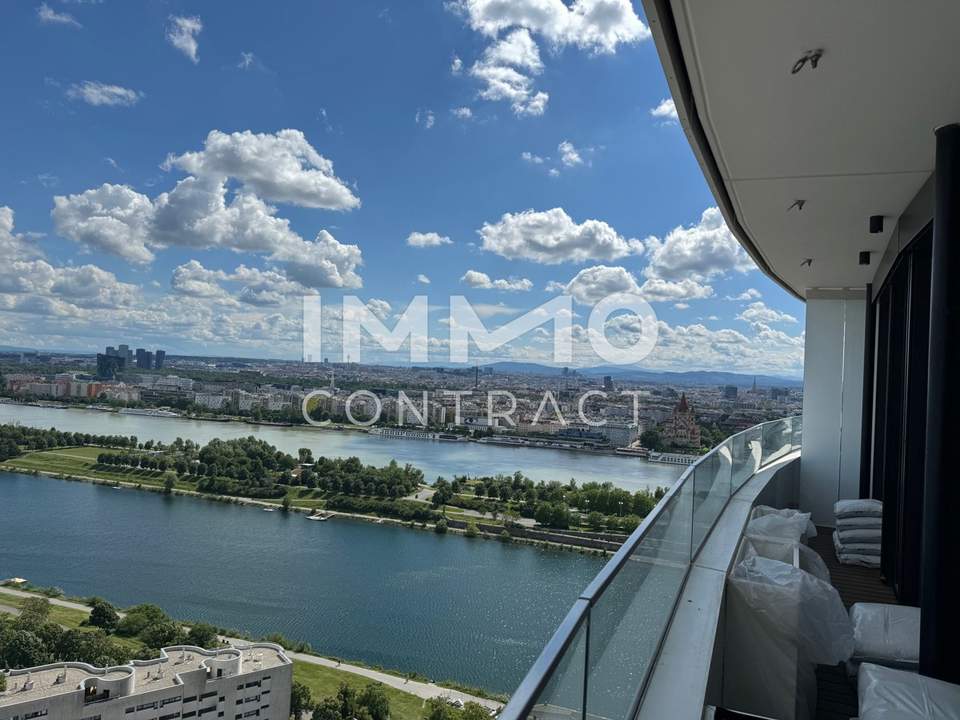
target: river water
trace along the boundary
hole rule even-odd
[[[152,601],[177,618],[209,622],[258,635],[275,632],[311,643],[320,653],[507,692],[513,691],[580,592],[603,565],[603,559],[591,555],[537,548],[340,519],[323,523],[307,521],[303,516],[208,501],[0,472],[0,577],[22,576],[39,585],[56,585],[75,596],[100,595],[121,606]],[[0,404],[0,422],[102,434],[122,434],[169,442],[180,436],[201,443],[253,434],[290,453],[307,446],[317,455],[358,456],[366,463],[409,462],[423,469],[427,477],[521,471],[535,480],[611,481],[628,489],[670,486],[683,469],[630,458],[538,449],[381,438],[358,433],[248,425]]]
[[[56,585],[75,596],[101,595],[119,606],[152,601],[177,618],[205,621],[258,635],[275,632],[310,642],[319,653],[419,673],[436,680],[451,679],[501,692],[512,692],[580,592],[603,565],[602,557],[553,550],[343,519],[311,523],[300,513],[265,512],[258,508],[10,473],[0,473],[0,577],[22,576],[39,585]]]
[[[0,423],[18,422],[30,426],[96,434],[136,436],[142,441],[150,439],[170,442],[179,436],[203,444],[214,438],[229,439],[252,435],[294,455],[300,447],[309,447],[315,456],[358,457],[366,464],[383,465],[395,458],[399,464],[409,463],[423,470],[427,481],[431,482],[438,476],[511,474],[519,470],[535,481],[567,481],[573,477],[579,482],[609,482],[630,490],[670,487],[685,469],[680,466],[649,462],[640,458],[537,448],[512,447],[468,442],[446,442],[388,438],[352,431],[336,431],[305,427],[285,427],[254,425],[238,422],[216,422],[122,414],[81,409],[66,409],[0,404]]]

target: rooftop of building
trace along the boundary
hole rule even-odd
[[[127,697],[182,685],[181,674],[202,669],[215,668],[220,662],[241,656],[241,669],[238,673],[224,672],[227,677],[242,676],[291,663],[280,646],[270,643],[255,643],[248,645],[237,645],[216,650],[206,650],[191,646],[174,646],[161,649],[160,657],[149,660],[136,660],[127,665],[99,668],[85,663],[67,662],[9,671],[7,677],[7,691],[0,693],[0,706],[24,703],[81,690],[88,679],[117,681],[134,674],[134,688],[132,693],[113,697]]]

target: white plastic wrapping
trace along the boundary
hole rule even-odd
[[[745,537],[741,560],[745,560],[757,556],[773,559],[792,564],[795,548],[799,557],[799,568],[828,583],[832,582],[830,572],[822,558],[816,551],[799,542],[754,535]]]
[[[758,556],[754,556],[737,564],[729,581],[754,612],[756,621],[775,635],[782,634],[783,618],[795,613],[798,621],[795,635],[783,638],[784,642],[796,645],[804,661],[814,664],[835,665],[846,660],[852,655],[854,647],[853,632],[849,617],[837,591],[832,585],[790,564]]]
[[[781,509],[761,505],[754,508],[746,529],[746,534],[783,538],[791,540],[804,542],[817,535],[816,528],[810,519],[810,513],[802,513],[796,510],[787,508]]]
[[[881,545],[879,541],[875,542],[855,542],[851,543],[845,542],[841,539],[837,531],[833,532],[833,541],[838,557],[844,554],[873,555],[879,556],[881,553]]]
[[[879,544],[881,541],[881,529],[859,528],[853,528],[847,529],[839,527],[836,531],[840,542],[844,545],[858,543],[870,543]]]
[[[883,667],[869,663],[864,663],[860,666],[858,677],[859,720],[960,720],[960,686],[901,670]]]
[[[837,501],[834,506],[834,514],[837,519],[852,517],[882,517],[882,502],[871,499],[850,499]]]
[[[838,518],[836,522],[836,526],[838,530],[857,529],[882,529],[882,518],[878,516],[858,516],[856,517],[848,517]]]
[[[854,651],[852,660],[858,662],[868,662],[908,670],[916,670],[919,662],[920,610],[915,607],[876,603],[856,603],[850,609],[849,613],[854,635]]]

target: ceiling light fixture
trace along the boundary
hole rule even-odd
[[[791,74],[797,74],[809,63],[811,69],[816,69],[818,65],[819,61],[823,54],[823,49],[821,48],[806,51],[794,64],[791,70]]]
[[[858,257],[859,265],[864,266],[870,264],[871,259],[871,255],[870,251],[860,251]]]

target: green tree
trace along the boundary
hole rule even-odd
[[[448,524],[446,519],[440,518],[435,524],[434,529],[436,533],[441,534],[445,534],[448,529]]]
[[[312,717],[313,720],[342,720],[340,713],[340,707],[338,701],[332,697],[325,697],[313,706]]]
[[[660,434],[655,430],[647,430],[641,434],[640,438],[642,446],[655,451],[662,451],[664,446]]]
[[[345,683],[341,683],[338,689],[336,697],[339,706],[341,718],[348,719],[356,718],[358,716],[359,704],[356,690]]]
[[[51,660],[50,654],[40,638],[34,633],[27,630],[16,630],[10,636],[3,649],[3,662],[10,667],[28,667],[46,664]]]
[[[165,477],[163,484],[164,493],[168,494],[172,493],[175,486],[175,478],[170,476]]]
[[[152,604],[141,604],[131,607],[126,611],[126,615],[117,625],[116,634],[123,636],[136,636],[149,626],[164,622],[169,622],[169,618],[161,608]]]
[[[461,720],[490,720],[490,716],[486,708],[478,703],[471,701],[465,703],[460,714],[461,716]]]
[[[218,635],[216,627],[207,623],[196,623],[191,625],[186,638],[186,643],[192,645],[206,649],[210,649],[215,648],[218,644]]]
[[[313,707],[312,695],[309,687],[298,681],[294,681],[291,686],[290,707],[290,713],[294,720],[299,720],[303,712]]]
[[[443,698],[439,697],[435,697],[427,700],[424,706],[423,720],[454,720],[451,708]]]
[[[169,620],[145,627],[138,635],[139,639],[147,646],[151,648],[158,649],[167,646],[182,644],[185,635],[181,626],[174,621]]]
[[[90,625],[101,628],[108,632],[112,632],[117,628],[119,621],[119,616],[114,607],[108,602],[100,598],[93,598],[91,602],[91,610],[88,621]]]
[[[50,602],[45,598],[38,598],[32,597],[24,600],[20,608],[20,612],[18,618],[18,625],[26,629],[31,629],[40,626],[48,620],[50,612]]]
[[[373,684],[369,684],[361,693],[358,699],[360,704],[368,711],[373,720],[388,720],[390,712],[389,700],[380,682]],[[488,717],[483,720],[490,720]]]
[[[476,538],[479,534],[479,530],[478,526],[476,522],[472,520],[467,521],[465,531],[465,536],[471,538]]]
[[[587,517],[587,523],[590,528],[594,530],[603,530],[605,519],[602,513],[595,511],[591,511]]]
[[[284,512],[288,512],[291,506],[291,502],[289,496],[284,496],[281,503],[281,507]]]

